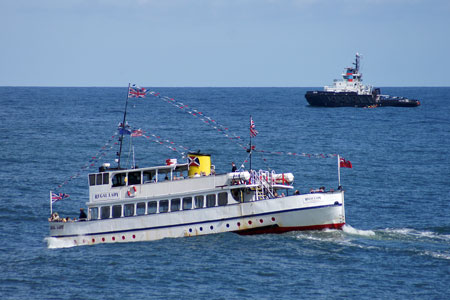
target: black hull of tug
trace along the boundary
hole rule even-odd
[[[376,96],[372,95],[359,95],[355,92],[337,92],[315,91],[308,91],[305,95],[308,102],[311,106],[328,107],[365,107],[378,104],[376,102]]]
[[[418,100],[401,97],[392,97],[384,98],[379,96],[376,92],[370,95],[359,95],[355,92],[337,92],[315,91],[308,91],[305,95],[305,97],[311,106],[322,107],[375,107],[373,106],[382,107],[388,106],[395,107],[415,107],[420,106],[420,101]]]

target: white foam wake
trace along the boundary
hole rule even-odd
[[[74,247],[75,245],[76,244],[72,241],[68,241],[50,237],[47,237],[44,239],[47,243],[47,247],[50,249],[67,248]]]
[[[374,231],[370,230],[362,230],[354,228],[351,226],[347,224],[345,224],[342,228],[343,232],[350,235],[367,236],[365,237],[371,236],[375,236],[376,234]]]
[[[450,235],[446,234],[440,234],[435,232],[429,231],[422,231],[414,229],[408,228],[401,228],[397,229],[393,228],[387,228],[383,230],[384,233],[396,236],[400,238],[407,239],[414,239],[433,240],[441,242],[443,241],[448,243],[449,241],[450,243]]]

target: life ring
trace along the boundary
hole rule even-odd
[[[131,186],[128,192],[127,193],[129,197],[134,197],[136,195],[137,191],[137,190],[135,186]]]

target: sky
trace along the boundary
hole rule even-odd
[[[148,87],[316,87],[332,84],[333,79],[340,78],[344,68],[352,65],[356,52],[362,53],[361,70],[364,82],[376,86],[450,86],[450,0],[135,0],[0,0],[0,86],[127,86],[129,82]]]

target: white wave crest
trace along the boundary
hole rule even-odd
[[[68,248],[76,246],[74,242],[55,238],[51,237],[47,237],[44,239],[47,243],[47,247],[50,249],[67,248]]]
[[[343,232],[350,235],[368,236],[375,236],[376,234],[374,231],[370,230],[362,230],[354,228],[351,226],[347,224],[345,224],[342,228]]]
[[[409,228],[401,228],[397,229],[393,228],[388,228],[383,230],[384,232],[388,234],[392,234],[405,237],[405,238],[412,239],[422,239],[420,238],[429,239],[443,241],[450,242],[450,235],[446,234],[440,234],[435,232],[429,231],[422,231]]]
[[[424,251],[423,254],[424,255],[430,256],[437,259],[441,259],[450,260],[450,254],[446,253],[441,253],[430,251]]]

